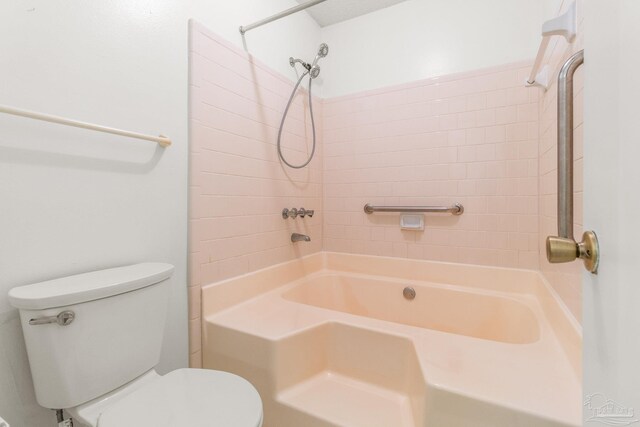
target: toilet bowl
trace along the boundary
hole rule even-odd
[[[10,304],[19,309],[37,400],[41,406],[52,409],[64,409],[74,420],[75,424],[90,427],[260,427],[262,423],[262,403],[258,392],[248,381],[232,373],[199,369],[178,369],[161,376],[154,369],[159,360],[163,336],[172,266],[164,263],[144,263],[129,266],[87,273],[14,288],[9,293]]]
[[[109,395],[67,410],[74,420],[88,427],[170,427],[179,426],[202,427],[218,426],[223,427],[260,427],[262,423],[262,406],[260,396],[251,384],[239,376],[226,372],[197,369],[178,369],[160,377],[155,371],[151,371],[138,380]]]

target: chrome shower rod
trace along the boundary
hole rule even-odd
[[[240,33],[243,35],[248,31],[282,18],[314,6],[327,0],[312,0],[302,4],[298,5],[279,13],[245,26],[240,26],[239,29]]]

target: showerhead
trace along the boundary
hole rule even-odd
[[[320,58],[324,58],[328,55],[329,49],[328,45],[324,43],[322,43],[319,48],[316,56],[311,66],[312,69],[317,66],[317,64]],[[316,74],[316,78],[318,73],[319,75],[319,69],[317,73]]]
[[[320,66],[318,65],[314,65],[309,71],[310,77],[313,79],[317,78],[319,76],[320,72]]]
[[[318,53],[317,55],[320,57],[325,57],[328,55],[329,49],[328,45],[326,43],[322,43],[319,48]]]
[[[308,72],[311,78],[314,79],[318,77],[320,73],[321,68],[317,65],[320,59],[325,57],[328,55],[329,49],[328,44],[322,43],[319,48],[316,56],[312,64],[309,64],[299,59],[296,59],[292,57],[289,58],[289,64],[294,68],[296,63],[300,63]]]

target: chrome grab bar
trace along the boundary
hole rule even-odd
[[[573,231],[573,95],[573,79],[576,69],[584,63],[584,51],[582,50],[570,57],[562,67],[558,77],[558,94],[557,98],[558,106],[557,116],[558,120],[558,165],[557,201],[558,209],[558,236],[548,236],[546,240],[546,250],[547,258],[550,263],[562,263],[571,262],[579,258],[584,260],[585,268],[593,274],[597,273],[599,257],[599,250],[597,237],[593,231],[585,231],[581,242],[575,242]]]
[[[375,206],[367,203],[364,207],[364,212],[368,214],[376,212],[386,212],[415,213],[450,213],[454,215],[460,215],[464,213],[464,207],[459,203],[449,207],[443,206]]]
[[[573,117],[573,77],[576,70],[585,61],[582,49],[571,57],[563,66],[559,74],[558,81],[557,110],[558,131],[557,162],[558,175],[557,188],[558,218],[557,216],[558,233],[559,237],[573,238],[573,177],[573,128],[574,124]]]

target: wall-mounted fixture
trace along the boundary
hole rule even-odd
[[[295,68],[296,64],[300,63],[303,69],[292,91],[283,113],[278,132],[276,145],[279,158],[283,164],[294,169],[301,169],[308,165],[313,159],[316,149],[316,128],[313,110],[312,81],[319,76],[321,70],[318,64],[319,60],[327,56],[329,51],[329,47],[326,43],[322,43],[319,48],[315,57],[312,63],[308,63],[300,59],[296,59],[292,57],[289,58],[289,63],[291,67]],[[308,105],[311,125],[312,141],[312,146],[311,151],[307,158],[304,162],[297,164],[290,163],[285,157],[282,147],[282,139],[285,122],[290,108],[294,100],[299,87],[302,81],[308,74],[309,78],[307,91],[308,95]]]
[[[283,219],[294,218],[298,217],[299,215],[302,219],[306,216],[313,217],[313,216],[315,212],[314,210],[308,210],[303,207],[299,208],[300,209],[294,208],[291,209],[285,208],[282,211],[282,215]]]
[[[311,238],[307,235],[296,233],[292,233],[291,238],[291,242],[310,242],[311,240]]]
[[[400,228],[404,230],[424,231],[425,227],[424,215],[418,214],[404,214],[404,213],[400,215]]]
[[[544,59],[546,51],[552,36],[557,35],[563,36],[569,44],[574,41],[577,31],[577,8],[575,0],[568,8],[565,13],[555,18],[544,23],[542,27],[542,40],[530,74],[526,81],[526,86],[535,86],[543,88],[546,91],[549,85],[549,71],[547,66],[540,68]]]
[[[580,50],[566,61],[559,74],[558,81],[558,180],[557,184],[558,212],[558,236],[548,236],[546,240],[546,250],[547,258],[550,263],[562,263],[571,262],[579,258],[583,260],[586,269],[593,274],[597,274],[599,259],[599,248],[597,236],[593,231],[584,231],[581,243],[574,240],[573,227],[574,223],[573,216],[573,77],[577,68],[584,63],[584,51]]]
[[[168,137],[160,135],[161,136],[148,135],[135,132],[88,123],[51,115],[24,110],[6,106],[0,105],[0,113],[8,114],[43,121],[74,127],[128,137],[156,142],[163,147],[168,147],[172,142]]]
[[[462,215],[464,212],[464,206],[457,202],[455,205],[447,207],[448,206],[375,206],[367,203],[364,207],[364,213],[371,214],[375,212],[396,213],[450,213],[454,215]]]

